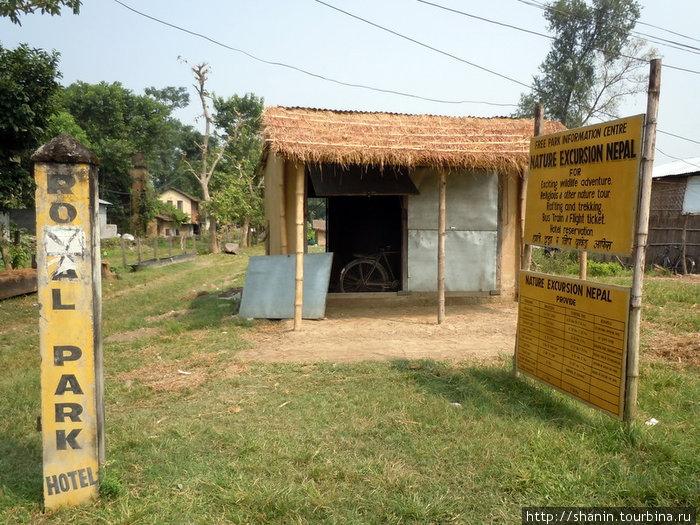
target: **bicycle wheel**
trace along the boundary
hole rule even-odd
[[[695,270],[695,262],[693,258],[689,256],[685,256],[687,274],[693,274]],[[683,267],[683,263],[680,257],[674,269],[676,274],[684,274]]]
[[[380,263],[371,259],[356,259],[344,267],[341,272],[340,279],[340,285],[342,293],[363,292],[379,292],[384,291],[388,280],[388,276],[386,271]]]

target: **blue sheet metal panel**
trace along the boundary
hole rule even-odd
[[[250,258],[239,313],[239,317],[252,318],[286,319],[294,317],[295,277],[296,255],[276,255],[274,256],[255,256]],[[304,276],[302,317],[308,319],[319,319],[325,317],[326,300],[333,254],[329,253],[304,254]]]
[[[498,176],[495,172],[477,171],[464,171],[462,172],[452,172],[447,176],[446,199],[446,229],[454,231],[498,231],[498,201],[499,191]],[[408,228],[412,230],[421,229],[425,230],[438,229],[438,173],[428,169],[418,169],[411,175],[421,194],[408,197]]]
[[[445,283],[446,291],[474,292],[479,291],[490,291],[496,288],[497,233],[489,231],[446,231],[445,248]],[[437,232],[429,230],[411,230],[408,235],[408,289],[415,292],[437,291]]]

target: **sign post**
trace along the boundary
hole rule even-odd
[[[644,114],[531,139],[525,232],[525,241],[532,244],[627,255],[632,252],[634,237],[634,212],[637,208],[637,192],[642,143]]]
[[[661,71],[661,59],[653,59],[650,64],[650,69],[647,102],[647,119],[645,129],[645,138],[642,156],[641,177],[638,213],[636,220],[636,237],[634,257],[634,272],[631,292],[630,331],[630,338],[627,367],[628,371],[628,382],[626,398],[625,422],[629,425],[634,421],[637,411],[637,389],[639,371],[638,367],[639,357],[639,345],[644,269],[649,227],[649,213],[651,198],[652,172],[656,139],[656,132],[660,93]]]
[[[64,134],[43,145],[33,156],[36,186],[38,299],[41,306],[40,322],[41,384],[44,504],[48,509],[90,501],[98,496],[100,458],[104,459],[102,356],[101,331],[101,282],[99,236],[97,216],[97,157],[70,135]]]
[[[516,372],[523,371],[631,424],[636,415],[640,320],[645,256],[647,243],[651,182],[659,98],[661,60],[651,60],[646,115],[639,115],[531,139],[525,230],[525,243],[630,256],[634,252],[634,272],[632,288],[621,288],[521,271],[518,329],[515,355]]]
[[[624,410],[629,301],[630,295],[628,288],[523,271],[520,277],[520,291],[518,321],[518,350],[516,356],[517,369],[621,420]]]

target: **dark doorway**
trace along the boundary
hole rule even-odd
[[[336,196],[327,198],[327,252],[334,252],[329,291],[338,293],[340,273],[343,267],[359,255],[377,254],[382,250],[393,252],[387,256],[391,270],[398,281],[402,283],[401,262],[403,232],[402,215],[402,197],[397,195],[385,196]]]

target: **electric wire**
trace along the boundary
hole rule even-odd
[[[690,166],[696,167],[700,170],[700,165],[690,162],[686,159],[680,158],[666,153],[657,147],[655,147],[655,150],[665,156],[674,160],[680,161]]]
[[[700,141],[692,139],[664,131],[657,129],[657,132],[662,134],[667,135],[680,139],[697,144],[700,144]]]
[[[656,43],[680,50],[690,52],[696,54],[700,54],[700,49],[699,47],[670,40],[660,37],[632,30],[631,34],[642,36]],[[557,12],[566,16],[580,19],[580,17],[574,14],[538,1],[536,0],[518,0],[519,2],[539,9]],[[697,39],[683,35],[679,35],[692,40],[697,40]],[[641,22],[633,20],[636,24]]]
[[[409,41],[435,52],[451,58],[463,63],[525,87],[534,91],[535,88],[528,84],[480,65],[474,63],[450,53],[439,49],[412,38],[356,15],[320,0],[313,0],[316,2],[329,8],[337,11],[346,15],[401,38]]]
[[[447,11],[451,12],[475,19],[519,31],[553,40],[555,39],[553,36],[505,23],[494,20],[488,18],[475,15],[462,11],[425,0],[415,0],[421,3]]]
[[[242,49],[231,46],[200,33],[185,28],[144,13],[126,4],[120,0],[112,0],[116,3],[134,13],[158,23],[177,30],[205,40],[211,43],[224,48],[244,55],[258,62],[288,69],[319,79],[348,87],[364,89],[382,93],[397,95],[426,101],[444,104],[481,104],[500,107],[517,107],[518,104],[500,103],[485,101],[463,100],[448,100],[423,96],[400,91],[362,84],[343,81],[306,70],[296,66],[280,62],[268,60],[259,57]]]
[[[433,102],[449,104],[466,104],[470,103],[506,107],[517,107],[517,104],[496,103],[483,101],[452,101],[433,98],[365,85],[341,81],[310,72],[289,64],[262,59],[244,50],[233,47],[202,34],[162,20],[137,10],[118,0],[112,1],[139,15],[161,24],[208,41],[223,48],[244,54],[252,59],[266,64],[288,68],[308,75],[317,78],[346,86],[366,89],[379,92],[398,95]],[[357,16],[339,9],[320,0],[314,0],[319,3],[357,19],[428,48],[479,68],[527,87],[534,90],[531,86],[488,69],[471,63],[460,58],[427,45]],[[700,141],[663,131],[658,129],[657,132],[695,143],[700,144]],[[417,0],[423,3],[443,7],[424,0]],[[517,0],[523,2],[526,0]]]
[[[482,17],[425,0],[417,0],[418,2],[461,15],[483,21],[489,23],[509,28],[551,40],[555,40],[555,37],[546,34],[493,20],[488,18]],[[693,70],[664,63],[663,62],[662,67],[686,72],[696,74],[700,74],[700,71]],[[621,57],[641,62],[648,62],[648,59],[621,54],[620,55]],[[536,5],[523,0],[517,0],[530,5]]]

